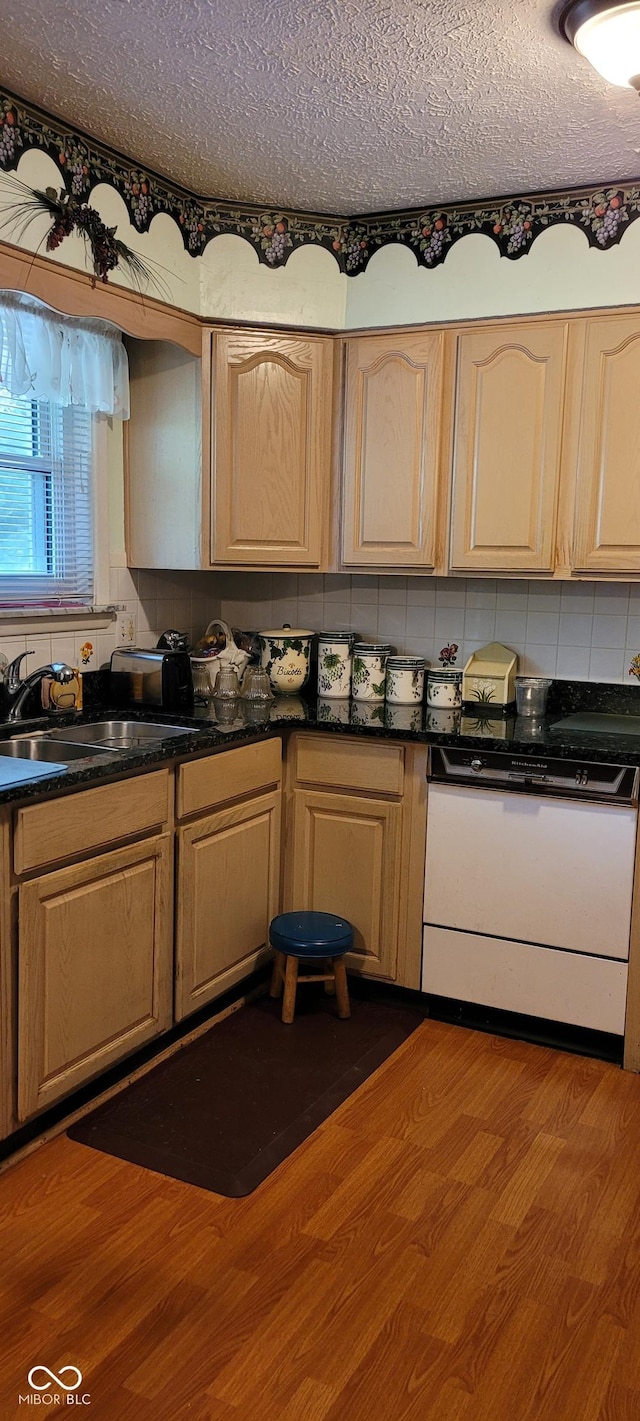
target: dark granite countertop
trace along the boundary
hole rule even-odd
[[[65,771],[31,783],[0,789],[0,804],[39,800],[74,788],[89,787],[115,775],[125,775],[207,751],[214,751],[252,740],[268,738],[285,729],[309,728],[333,734],[444,745],[514,751],[519,755],[551,754],[563,758],[640,765],[640,735],[579,734],[576,730],[554,731],[555,722],[575,712],[588,711],[640,716],[640,687],[554,681],[546,717],[538,722],[513,715],[502,717],[476,713],[361,703],[317,700],[311,697],[280,697],[263,709],[238,702],[234,708],[209,706],[196,707],[189,717],[138,709],[130,710],[97,703],[97,689],[92,696],[93,704],[82,714],[55,716],[55,729],[111,718],[152,721],[171,726],[183,725],[186,733],[136,749],[92,755],[88,746],[86,758],[72,762]],[[51,716],[0,724],[0,738],[53,728]],[[65,758],[62,744],[59,758]]]

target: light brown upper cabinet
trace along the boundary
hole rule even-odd
[[[211,563],[250,566],[321,567],[330,503],[333,343],[330,338],[229,330],[212,335],[212,474]]]
[[[436,566],[440,451],[443,395],[443,331],[432,330],[417,334],[373,335],[346,343],[346,369],[343,489],[342,560],[345,565],[411,568],[429,571]]]
[[[568,328],[568,322],[542,321],[479,329],[459,335],[454,442],[454,477],[450,566],[452,571],[513,571],[539,573],[554,571]]]
[[[574,571],[604,573],[608,571],[636,573],[640,572],[640,317],[636,314],[587,321],[577,472]]]
[[[131,418],[125,431],[126,531],[129,566],[150,568],[268,567],[317,569],[329,565],[334,343],[332,338],[260,331],[203,329],[203,359],[162,341],[128,341],[131,381]]]

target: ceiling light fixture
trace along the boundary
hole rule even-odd
[[[562,12],[559,22],[561,31],[581,55],[586,58],[604,79],[615,85],[633,88],[640,93],[640,0],[572,0]]]

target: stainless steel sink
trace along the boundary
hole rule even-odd
[[[161,725],[152,722],[119,720],[114,719],[88,725],[72,726],[44,732],[48,740],[66,744],[80,744],[86,746],[99,746],[114,750],[128,750],[156,744],[170,738],[198,733],[194,728],[170,725]]]
[[[0,756],[8,756],[13,758],[51,763],[65,764],[92,756],[100,756],[110,753],[106,748],[57,742],[53,742],[45,733],[37,736],[24,736],[0,741]]]

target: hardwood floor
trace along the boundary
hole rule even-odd
[[[426,1021],[398,1052],[249,1198],[232,1201],[158,1176],[59,1137],[0,1177],[0,1416],[6,1421],[22,1412],[29,1368],[78,1366],[97,1421],[406,1421],[637,1421],[640,1416],[640,1078],[609,1065]]]

